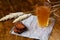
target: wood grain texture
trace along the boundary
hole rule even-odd
[[[23,0],[0,0],[0,18],[12,12],[16,12],[25,11],[29,11],[34,9],[34,5],[40,1],[38,0],[35,1],[33,0],[34,1],[30,0],[32,1],[28,0],[27,1],[25,0],[21,1]],[[13,35],[9,33],[11,29],[14,25],[12,22],[14,19],[13,20],[3,21],[5,22],[0,22],[0,40],[34,40],[32,39],[26,38],[14,35]],[[56,22],[54,26],[53,30],[49,39],[50,40],[60,40],[60,19],[59,18],[55,18],[56,20]]]

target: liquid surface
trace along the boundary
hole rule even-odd
[[[50,13],[50,8],[46,6],[41,6],[36,8],[36,13],[38,20],[39,25],[43,27],[48,26]]]

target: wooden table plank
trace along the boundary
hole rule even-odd
[[[26,6],[24,6],[24,3],[22,4],[22,2],[21,3],[19,1],[21,1],[21,0],[0,0],[0,18],[12,12],[25,11],[25,9],[26,9],[26,12],[27,10],[31,10],[31,8],[33,8],[33,7],[31,7],[32,5],[30,7],[28,7],[29,5],[27,4]],[[9,20],[4,22],[0,22],[0,40],[33,40],[34,39],[24,38],[24,37],[16,36],[16,35],[13,35],[9,33],[11,29],[15,25],[11,22],[15,19],[12,20]],[[49,40],[60,40],[60,19],[58,17],[53,29],[53,30],[50,37]],[[26,8],[30,8],[30,9],[26,9]],[[27,5],[28,5],[28,6]],[[26,7],[26,8],[25,8]],[[24,8],[25,8],[25,9]]]

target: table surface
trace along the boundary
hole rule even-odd
[[[18,12],[23,10],[23,11],[26,11],[24,10],[23,9],[23,7],[24,5],[21,6],[20,0],[0,0],[0,18],[12,12]],[[12,22],[14,19],[6,21],[3,22],[0,22],[0,40],[33,40],[33,39],[22,37],[14,35],[13,35],[9,33],[12,28],[14,25]],[[50,36],[49,40],[60,40],[60,19],[59,18],[55,18],[57,19],[54,26],[53,30]],[[29,9],[25,9],[27,10]]]

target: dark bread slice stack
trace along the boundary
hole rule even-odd
[[[14,32],[20,34],[26,31],[27,31],[27,27],[21,22],[16,22],[15,25]]]

